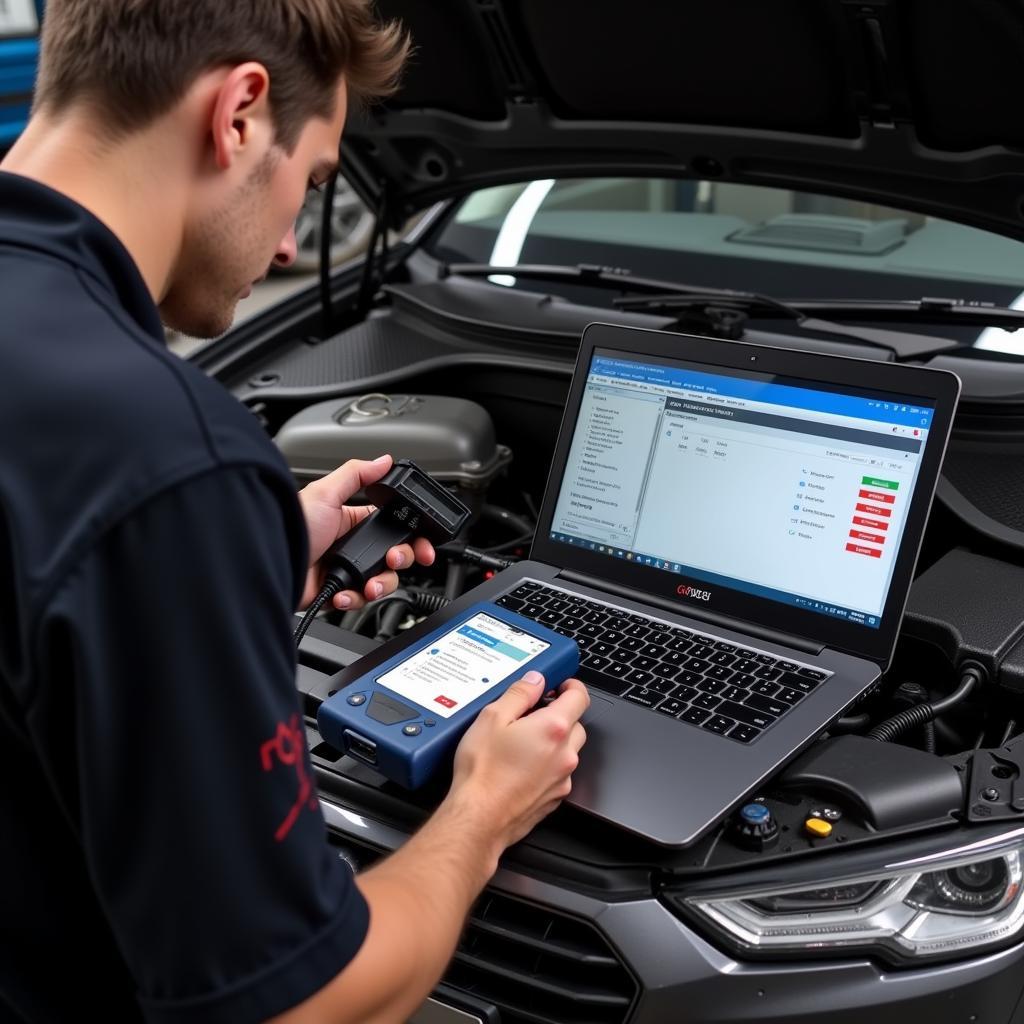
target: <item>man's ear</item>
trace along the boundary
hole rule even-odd
[[[210,128],[216,164],[220,170],[227,170],[234,161],[258,144],[261,131],[272,127],[269,99],[269,74],[261,63],[247,62],[232,68],[222,81],[215,94]]]

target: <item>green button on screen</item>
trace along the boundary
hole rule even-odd
[[[866,476],[862,477],[862,484],[876,487],[880,487],[895,490],[899,489],[899,482],[880,479]]]

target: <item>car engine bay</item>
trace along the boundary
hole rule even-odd
[[[882,843],[889,858],[933,841],[945,850],[956,831],[978,843],[1005,841],[1008,823],[1024,815],[1020,776],[1024,765],[1024,648],[1016,649],[1024,631],[1024,569],[1020,568],[1024,520],[1013,495],[1024,403],[1024,367],[946,351],[917,358],[958,371],[964,392],[893,664],[875,689],[740,809],[728,809],[717,827],[687,850],[661,848],[565,806],[506,854],[504,865],[527,876],[555,880],[560,890],[611,903],[652,898],[704,935],[749,959],[792,955],[784,936],[805,911],[856,907],[888,893],[870,853]],[[593,320],[664,329],[677,325],[672,317],[586,305],[540,291],[503,289],[456,275],[447,278],[420,252],[406,265],[407,282],[383,285],[368,313],[325,340],[318,340],[316,319],[292,320],[291,343],[268,351],[250,338],[222,377],[275,440],[300,486],[350,458],[373,458],[385,451],[415,460],[474,510],[470,526],[459,540],[440,548],[435,566],[405,571],[398,591],[382,602],[317,620],[300,650],[299,687],[322,798],[405,833],[426,817],[444,793],[444,779],[411,795],[324,743],[315,730],[316,711],[338,670],[529,554],[581,330]],[[997,845],[986,860],[919,875],[931,896],[915,899],[922,915],[1017,907],[1018,856]],[[496,942],[503,961],[506,925],[473,921],[445,982],[463,994],[480,991],[511,1015],[517,982],[478,962]],[[883,360],[894,356],[870,342],[798,335],[748,329],[745,340]],[[385,845],[345,838],[342,855],[362,867],[387,850]],[[499,922],[529,911],[491,887],[483,899]],[[915,960],[889,936],[872,947],[879,961],[898,968]],[[592,1019],[620,1020],[636,994],[624,973],[614,1013]],[[714,898],[736,884],[755,894],[741,903]],[[923,957],[941,961],[957,951],[938,942]],[[549,1019],[580,1020],[555,998]],[[827,855],[829,886],[813,863]]]

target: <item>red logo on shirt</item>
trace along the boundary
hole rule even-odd
[[[298,793],[294,804],[275,832],[275,839],[279,842],[285,839],[305,805],[314,810],[318,808],[318,803],[307,768],[304,754],[305,738],[300,717],[296,712],[287,724],[283,722],[278,724],[274,737],[262,744],[260,753],[263,770],[268,773],[274,766],[274,759],[285,765],[294,765],[298,781]]]

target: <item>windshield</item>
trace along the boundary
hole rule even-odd
[[[863,202],[795,191],[709,181],[629,178],[547,179],[480,190],[466,197],[433,248],[436,256],[449,262],[493,263],[594,264],[627,270],[633,274],[703,286],[759,292],[784,299],[913,299],[941,297],[987,302],[1003,307],[1024,308],[1024,243],[938,218]],[[1018,354],[1024,351],[1021,332],[968,328],[942,331],[966,345]],[[597,305],[610,303],[610,296],[576,285],[556,287],[565,296]],[[512,276],[492,276],[496,285],[517,286]],[[523,281],[524,288],[555,290],[552,286]]]

